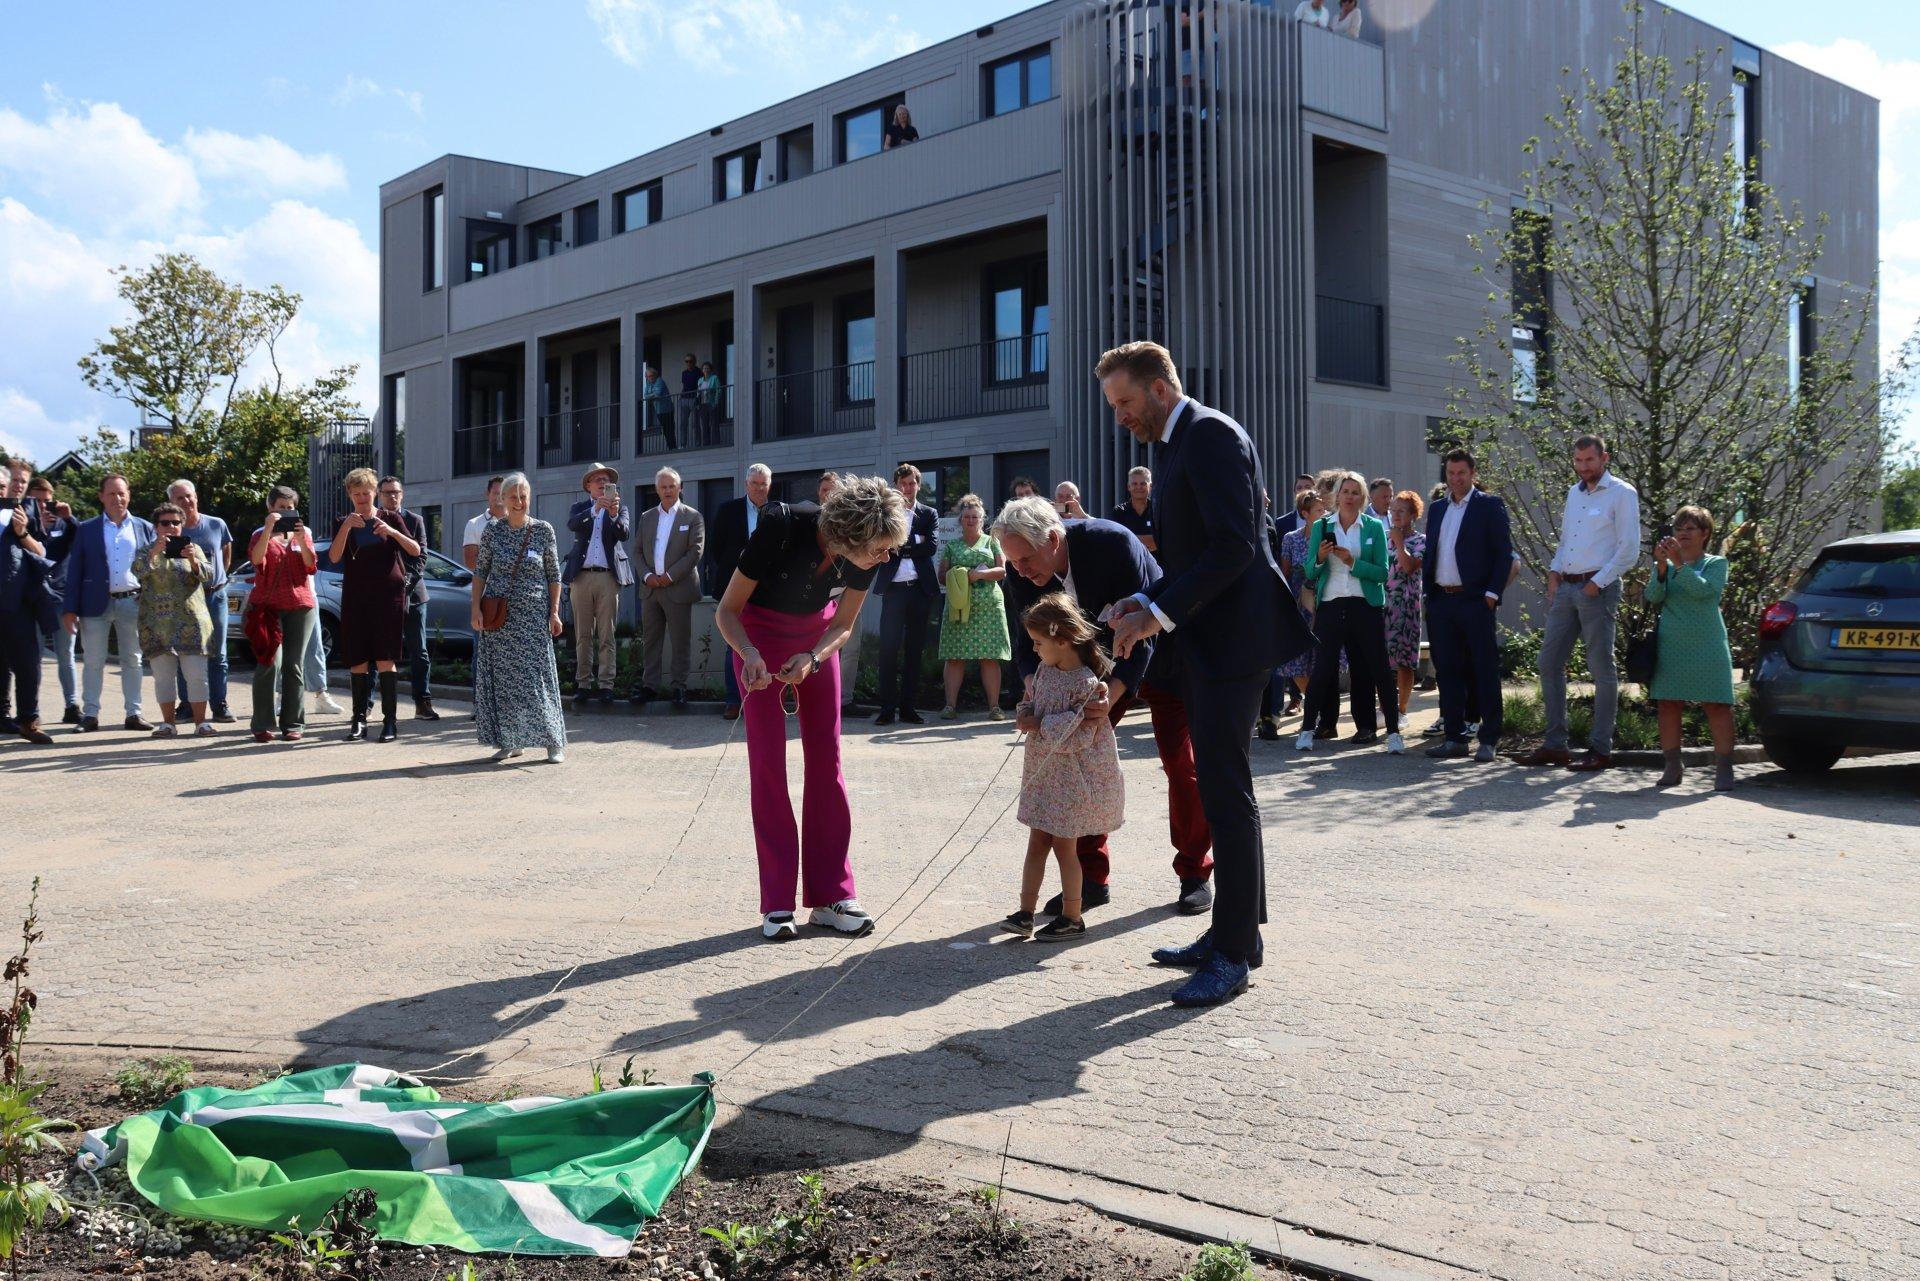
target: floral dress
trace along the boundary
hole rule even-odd
[[[1100,836],[1119,829],[1124,821],[1125,795],[1114,731],[1108,717],[1086,718],[1081,709],[1103,682],[1084,665],[1067,671],[1043,663],[1034,674],[1031,699],[1020,707],[1040,718],[1040,728],[1027,736],[1017,820],[1022,824],[1056,837]]]
[[[142,652],[148,655],[170,652],[186,656],[209,654],[213,627],[204,599],[204,585],[211,576],[211,566],[205,561],[196,564],[185,557],[161,560],[156,566],[144,551],[136,556],[131,570],[142,588],[138,603],[137,627]]]
[[[1283,538],[1281,548],[1282,569],[1289,584],[1302,585],[1306,582],[1305,561],[1311,524],[1288,532]],[[1285,678],[1306,678],[1311,677],[1317,646],[1310,645],[1303,653],[1276,669],[1276,675]],[[1307,611],[1311,622],[1312,594],[1309,589],[1303,594],[1302,609]],[[1346,653],[1343,646],[1339,654],[1339,670],[1344,672],[1347,667]]]
[[[949,610],[943,613],[937,656],[942,660],[1008,661],[1011,657],[1007,615],[1001,584],[998,580],[977,580],[970,584],[968,618],[963,622],[957,621]],[[996,540],[985,535],[971,547],[961,538],[944,544],[940,556],[947,569],[969,569],[992,566],[999,549]]]
[[[488,525],[479,546],[475,574],[484,584],[484,597],[503,597],[509,602],[506,620],[500,630],[478,634],[474,665],[475,708],[480,743],[499,749],[565,746],[566,736],[554,647],[549,629],[550,588],[559,583],[560,570],[553,528],[547,522],[530,519],[517,530],[505,518]]]
[[[1422,575],[1418,567],[1410,573],[1403,574],[1399,567],[1399,559],[1390,544],[1388,554],[1389,565],[1386,583],[1385,618],[1387,652],[1390,668],[1418,671],[1422,613]],[[1417,561],[1424,557],[1425,535],[1416,531],[1407,536],[1404,546],[1406,553]]]

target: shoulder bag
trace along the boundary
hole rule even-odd
[[[509,601],[505,595],[492,597],[483,595],[481,601],[481,631],[489,633],[499,631],[507,622]],[[533,526],[530,520],[523,538],[521,548],[509,577],[507,585],[510,590],[524,566],[529,548]]]

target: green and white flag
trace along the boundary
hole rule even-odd
[[[524,1098],[494,1103],[448,1102],[417,1080],[378,1066],[343,1064],[296,1073],[244,1091],[205,1086],[182,1092],[162,1107],[88,1134],[79,1161],[89,1169],[124,1161],[132,1185],[152,1203],[177,1216],[280,1231],[296,1216],[303,1230],[315,1229],[333,1202],[354,1187],[372,1188],[379,1199],[373,1229],[381,1239],[470,1251],[625,1256],[644,1220],[657,1215],[666,1197],[698,1161],[714,1120],[713,1078],[704,1074],[693,1085],[629,1087],[573,1098]]]

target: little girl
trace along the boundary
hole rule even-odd
[[[1017,820],[1031,828],[1022,879],[1020,910],[1004,919],[1009,930],[1052,942],[1083,935],[1081,870],[1076,852],[1077,837],[1118,831],[1124,820],[1124,789],[1113,728],[1105,716],[1088,719],[1082,710],[1113,666],[1099,646],[1096,626],[1066,594],[1053,592],[1034,603],[1022,618],[1040,663],[1015,716],[1028,731]],[[1050,850],[1059,866],[1062,884],[1062,913],[1034,934],[1034,913]]]

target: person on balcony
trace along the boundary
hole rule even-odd
[[[1294,11],[1294,18],[1297,22],[1325,29],[1330,28],[1332,15],[1330,10],[1326,7],[1325,0],[1299,0]]]
[[[698,425],[697,391],[700,374],[699,364],[694,353],[688,351],[683,358],[683,366],[680,372],[679,416],[682,421],[690,425]]]
[[[701,444],[715,444],[714,435],[720,420],[720,407],[722,395],[722,382],[712,362],[708,361],[701,364],[701,375],[696,384],[697,427]]]
[[[919,130],[913,125],[909,109],[902,103],[896,106],[885,128],[883,142],[883,150],[890,149],[918,141],[920,137]]]
[[[651,427],[657,427],[662,435],[665,450],[671,452],[677,448],[674,418],[674,399],[669,386],[656,368],[648,364],[643,371],[642,404],[647,416],[651,421],[643,425],[643,431]]]
[[[1363,16],[1359,8],[1358,0],[1340,0],[1339,10],[1332,20],[1331,29],[1336,33],[1356,39],[1360,39],[1363,22]]]

